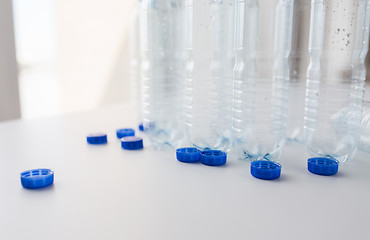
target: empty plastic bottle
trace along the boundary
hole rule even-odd
[[[142,59],[141,66],[141,71],[143,102],[143,122],[145,131],[155,149],[162,149],[168,147],[176,147],[181,144],[183,137],[184,122],[183,117],[183,98],[185,75],[184,34],[185,23],[184,18],[184,6],[185,0],[142,0],[140,7],[140,25],[141,55]]]
[[[359,148],[363,151],[369,153],[370,153],[370,103],[369,101],[365,101],[364,104],[364,108],[362,120],[362,131],[360,140],[360,144]]]
[[[140,70],[141,62],[140,51],[139,18],[139,5],[134,11],[130,17],[129,30],[129,50],[130,64],[129,75],[131,87],[131,91],[132,99],[135,108],[137,112],[136,121],[138,125],[142,124],[142,117],[141,82],[140,74],[141,68]]]
[[[310,42],[309,46],[310,58],[310,64],[308,71],[305,110],[305,124],[304,131],[306,147],[311,157],[321,158],[322,163],[327,163],[329,159],[338,162],[343,162],[353,157],[356,151],[360,137],[366,70],[364,61],[368,48],[369,28],[369,0],[354,0],[350,1],[338,0],[312,0]]]
[[[288,120],[287,131],[287,143],[296,143],[303,144],[304,142],[303,134],[304,118],[304,113],[305,95],[307,74],[307,70],[309,63],[309,55],[308,48],[310,24],[310,8],[311,4],[310,1],[304,0],[294,0],[293,17],[292,44],[291,52],[289,58],[290,77],[289,88]]]
[[[234,63],[234,50],[233,46],[235,9],[234,0],[227,0],[223,1],[215,0],[186,0],[186,45],[187,53],[186,106],[186,123],[185,127],[186,141],[185,143],[203,150],[208,149],[228,151],[230,149],[231,129],[232,78]]]
[[[237,55],[234,76],[233,124],[234,139],[233,149],[239,159],[279,161],[285,145],[287,117],[289,81],[290,74],[288,57],[291,49],[293,6],[293,0],[238,0],[236,4],[237,23],[236,51]]]

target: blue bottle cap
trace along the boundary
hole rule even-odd
[[[308,162],[308,169],[310,172],[315,174],[327,176],[334,175],[338,172],[339,162],[336,160],[330,158],[322,157],[316,157],[312,158],[309,158],[307,162]]]
[[[225,152],[218,150],[205,150],[207,151],[202,151],[200,154],[200,159],[201,163],[210,166],[220,166],[225,164],[227,159],[227,155]]]
[[[266,180],[273,180],[279,178],[281,173],[281,164],[270,161],[264,160],[256,160],[258,161],[253,161],[251,164],[251,175],[255,177],[256,178]]]
[[[122,138],[128,136],[135,136],[135,132],[134,129],[128,128],[124,128],[126,129],[120,129],[116,130],[117,139],[118,138]]]
[[[200,150],[196,149],[198,148],[191,147],[187,147],[189,148],[178,148],[176,151],[176,156],[178,161],[187,163],[191,163],[198,162],[200,159]]]
[[[53,184],[54,178],[54,172],[49,169],[35,169],[31,170],[25,171],[21,173],[21,183],[24,188],[31,189],[43,188],[49,186]]]
[[[87,142],[90,144],[103,144],[107,143],[107,135],[103,133],[92,133],[87,136]]]
[[[143,132],[144,130],[143,122],[142,124],[141,122],[138,126],[139,130]]]
[[[129,136],[121,139],[121,146],[123,149],[130,150],[135,150],[142,149],[143,147],[143,142],[142,138],[133,136]]]

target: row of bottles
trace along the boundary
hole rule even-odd
[[[301,0],[142,0],[140,4],[140,45],[140,73],[132,76],[140,76],[141,89],[142,109],[142,119],[146,133],[155,148],[160,149],[168,147],[193,146],[202,149],[215,149],[233,153],[237,158],[255,160],[279,161],[287,139],[305,143],[310,156],[329,158],[343,163],[355,154],[360,138],[366,70],[364,62],[368,47],[370,0],[313,0],[309,1]]]

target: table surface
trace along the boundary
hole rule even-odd
[[[309,173],[306,168],[306,154],[304,148],[298,144],[288,146],[283,155],[281,179],[273,181],[264,181],[253,178],[249,172],[250,162],[231,159],[224,167],[211,167],[199,164],[185,164],[176,160],[174,151],[155,151],[148,145],[148,140],[144,138],[145,149],[140,151],[129,151],[121,149],[119,140],[115,136],[115,129],[136,126],[129,106],[114,106],[97,111],[37,120],[19,120],[0,123],[0,210],[0,239],[187,239],[365,239],[370,239],[370,156],[359,152],[353,161],[341,167],[337,176],[325,177]],[[21,187],[19,172],[35,168],[51,168],[55,170],[55,184],[45,189],[28,190]],[[89,132],[108,132],[108,144],[99,146],[88,145],[85,138]]]

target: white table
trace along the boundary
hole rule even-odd
[[[249,162],[229,161],[225,167],[209,167],[204,165],[179,163],[176,159],[174,151],[160,152],[152,150],[145,139],[146,148],[141,151],[123,151],[115,135],[115,128],[136,126],[127,106],[116,106],[98,111],[31,121],[20,120],[0,123],[0,239],[90,239],[253,239],[354,239],[370,239],[370,155],[358,154],[352,162],[340,168],[339,174],[331,177],[313,175],[307,171],[305,149],[300,145],[289,146],[284,153],[282,175],[278,181],[264,181],[253,178],[249,172]],[[40,167],[55,169],[55,181],[53,186],[42,190],[27,190],[21,187],[19,172]],[[85,137],[89,132],[104,131],[109,134],[108,144],[101,146],[87,145]]]

